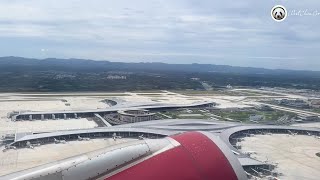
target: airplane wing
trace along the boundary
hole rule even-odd
[[[225,180],[248,179],[238,160],[226,145],[217,137],[212,134],[205,132],[189,132],[177,135],[160,139],[146,139],[124,143],[59,161],[0,177],[0,180],[14,179],[15,180],[29,180],[33,179],[42,180],[84,180],[88,179],[111,180],[124,180],[129,179],[150,180],[185,180],[189,179],[196,180],[204,180],[208,179]]]

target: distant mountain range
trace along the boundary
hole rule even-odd
[[[87,72],[98,71],[118,70],[125,71],[143,71],[147,72],[158,71],[193,72],[209,72],[224,73],[247,74],[285,75],[314,76],[320,76],[320,71],[300,71],[294,70],[272,69],[259,68],[245,67],[240,67],[224,65],[202,64],[177,64],[155,63],[132,63],[118,62],[102,61],[98,61],[83,59],[55,59],[57,58],[37,59],[10,56],[8,57],[0,57],[0,71],[4,72],[7,71],[13,72],[20,71],[46,71],[50,70],[63,71],[83,71]]]

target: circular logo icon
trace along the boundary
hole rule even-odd
[[[287,11],[285,7],[281,5],[278,5],[274,6],[271,10],[271,16],[275,21],[280,22],[286,19],[287,15]]]

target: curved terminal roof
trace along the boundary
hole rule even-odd
[[[113,106],[109,108],[102,109],[82,110],[62,111],[43,111],[35,112],[37,111],[26,112],[22,112],[16,116],[23,115],[30,115],[49,114],[57,114],[64,113],[68,114],[77,113],[97,113],[110,112],[123,111],[141,109],[147,109],[149,110],[154,109],[173,108],[186,108],[195,107],[212,104],[215,102],[202,101],[204,102],[200,102],[189,104],[184,105],[170,104],[156,104],[146,105],[140,104],[142,105],[129,106],[131,107],[119,105]]]
[[[157,135],[168,136],[177,133],[177,132],[164,131],[158,130],[138,128],[128,128],[122,127],[124,128],[109,127],[111,128],[104,128],[84,129],[78,130],[60,131],[47,133],[35,134],[28,135],[21,137],[23,138],[18,139],[13,143],[10,145],[15,145],[16,143],[29,141],[46,138],[56,138],[60,136],[77,135],[87,134],[110,133],[132,132],[135,133],[148,133]]]
[[[235,151],[239,151],[237,149],[232,146],[230,142],[230,138],[233,134],[238,133],[242,131],[266,131],[270,130],[279,131],[285,131],[289,130],[296,131],[315,132],[320,133],[320,129],[316,128],[308,128],[293,126],[280,126],[262,125],[245,125],[241,126],[238,126],[230,128],[227,129],[221,132],[220,135],[221,139],[229,146],[229,148]]]

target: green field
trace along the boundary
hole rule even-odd
[[[164,112],[161,112],[162,114],[172,117],[172,119],[208,119],[211,117],[203,114],[204,113],[199,113],[196,111],[195,111],[192,113],[190,113],[190,116],[187,116],[188,113],[180,111],[168,111]],[[162,119],[164,119],[168,118],[159,114],[159,117],[160,115]],[[192,114],[200,114],[203,116],[196,116]],[[180,115],[186,115],[184,116],[178,116]]]
[[[185,90],[183,91],[175,91],[173,92],[177,93],[190,96],[201,96],[206,95],[210,96],[213,95],[211,96],[218,95],[222,95],[237,96],[241,94],[236,92],[231,91],[219,90],[213,90],[209,91],[201,90],[203,91],[195,90]]]
[[[282,117],[287,116],[289,120],[290,119],[295,116],[295,114],[282,111],[275,110],[273,111],[259,111],[251,109],[252,110],[242,111],[227,111],[205,112],[201,112],[200,109],[192,109],[192,112],[188,112],[180,110],[176,111],[171,111],[161,112],[161,113],[174,119],[208,119],[211,117],[218,118],[209,114],[213,114],[217,116],[218,116],[222,117],[217,119],[227,120],[230,121],[230,120],[246,122],[250,122],[248,118],[252,115],[261,115],[265,117],[261,120],[261,122],[276,121]],[[164,116],[159,114],[160,119],[166,119],[168,118]],[[189,114],[190,116],[187,115]]]
[[[220,116],[223,118],[230,118],[236,120],[245,121],[249,121],[250,114],[251,115],[263,115],[264,117],[263,121],[275,121],[284,116],[287,115],[290,117],[294,116],[294,114],[281,111],[238,111],[234,112],[219,112],[213,113]]]
[[[257,96],[264,96],[262,95],[269,96],[283,96],[283,95],[271,92],[259,92],[252,90],[253,91],[249,90],[239,90],[239,92],[248,93],[248,95]]]
[[[314,108],[316,109],[312,109],[312,112],[320,113],[320,108]]]

